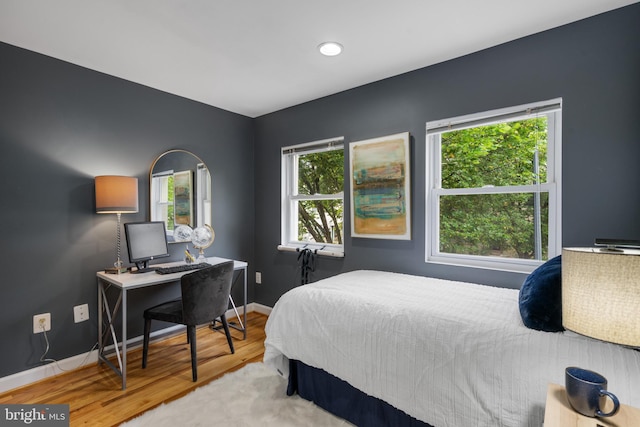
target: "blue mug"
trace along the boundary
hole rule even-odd
[[[618,412],[620,405],[618,398],[612,393],[607,390],[607,381],[605,377],[595,372],[575,367],[568,367],[565,371],[565,385],[568,399],[572,408],[579,413],[588,417],[609,417],[614,415]],[[607,413],[601,412],[606,402],[606,397],[610,398],[614,405],[613,409]]]

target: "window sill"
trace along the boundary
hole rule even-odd
[[[510,262],[505,259],[496,258],[484,259],[476,259],[473,257],[458,257],[436,256],[430,256],[424,262],[429,263],[462,267],[482,269],[529,274],[546,261],[540,261],[526,260],[528,261],[515,260]]]
[[[278,245],[277,247],[278,251],[285,252],[299,252],[303,249],[309,249],[313,251],[316,255],[323,256],[342,258],[345,256],[343,249],[339,248],[326,248],[325,246],[317,245],[307,245],[303,246],[287,245]]]

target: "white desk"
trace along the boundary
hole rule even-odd
[[[108,274],[103,271],[97,273],[98,295],[98,363],[104,362],[121,377],[123,391],[126,387],[127,341],[127,293],[131,290],[179,281],[182,276],[193,271],[183,272],[163,275],[153,272],[134,274],[129,273],[119,274]],[[243,276],[243,319],[241,329],[231,324],[229,325],[243,332],[243,339],[246,339],[247,285],[247,262],[234,260],[234,270],[242,272]],[[113,343],[117,357],[118,367],[105,357],[105,345],[110,336]],[[121,342],[119,347],[113,322],[117,314],[120,309],[122,319]],[[119,291],[114,306],[110,308],[106,292],[111,286]],[[207,263],[213,265],[232,260],[217,257],[206,258]],[[182,262],[153,265],[155,267],[177,265],[182,264]],[[106,326],[103,320],[103,313],[107,316]]]

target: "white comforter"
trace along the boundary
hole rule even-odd
[[[540,427],[543,421],[547,387],[549,383],[564,384],[564,369],[568,366],[576,366],[596,371],[608,378],[610,390],[624,403],[640,408],[640,352],[617,345],[597,341],[570,333],[546,333],[525,328],[519,315],[517,290],[378,271],[354,271],[293,289],[281,297],[274,307],[266,325],[265,362],[286,376],[288,371],[287,359],[296,359],[337,376],[365,393],[383,400],[412,416],[437,427],[522,426]]]

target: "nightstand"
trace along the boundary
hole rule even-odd
[[[544,427],[633,427],[640,426],[640,409],[621,404],[618,413],[612,417],[604,418],[592,418],[581,415],[572,409],[567,399],[564,387],[556,384],[549,384],[547,394],[545,410]],[[610,411],[609,405],[605,409],[605,411]],[[612,403],[607,398],[607,405]]]

